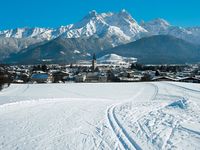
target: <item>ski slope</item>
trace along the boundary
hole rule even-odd
[[[16,149],[20,150],[35,149],[42,150],[46,149],[50,150],[59,149],[107,149],[126,149],[130,150],[153,149],[200,149],[200,90],[199,84],[195,84],[168,82],[154,82],[150,83],[102,83],[50,84],[13,84],[8,88],[0,92],[0,149],[5,150]]]

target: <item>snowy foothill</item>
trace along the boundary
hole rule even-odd
[[[40,150],[47,149],[107,149],[126,149],[130,150],[135,149],[200,149],[200,100],[200,88],[199,84],[168,82],[139,82],[137,83],[79,83],[57,84],[12,84],[7,88],[0,91],[0,149],[5,150],[16,149],[21,150],[30,149],[36,149]]]

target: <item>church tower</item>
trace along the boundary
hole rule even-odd
[[[94,52],[93,56],[92,65],[92,70],[93,72],[96,68],[96,54]]]

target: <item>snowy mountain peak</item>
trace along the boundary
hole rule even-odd
[[[132,17],[126,10],[123,10],[117,13],[108,12],[106,13],[97,13],[97,12],[93,10],[80,21],[74,24],[73,27],[64,35],[68,38],[75,37],[83,37],[96,36],[103,39],[110,39],[110,42],[112,42],[114,46],[136,40],[137,39],[142,37],[140,35],[146,32],[147,31],[137,24],[137,23]]]
[[[82,20],[89,20],[93,18],[96,18],[98,14],[96,11],[97,10],[91,10],[85,17],[84,16]]]
[[[170,26],[170,23],[165,20],[161,18],[158,18],[152,21],[153,22],[161,25]]]
[[[124,13],[129,13],[124,9],[123,9],[119,12]]]
[[[156,35],[161,33],[162,32],[166,30],[171,26],[166,20],[159,18],[148,22],[143,22],[142,21],[141,26],[147,30],[149,32],[154,35],[155,33]]]
[[[93,10],[89,12],[89,16],[91,17],[95,17],[99,14],[95,11],[97,10]]]
[[[161,18],[156,18],[158,19],[155,19],[151,21],[145,23],[144,21],[141,25],[144,26],[146,25],[151,26],[149,25],[153,26],[167,28],[172,25],[169,24],[171,23],[169,23],[165,20]]]
[[[120,15],[129,16],[131,15],[128,13],[129,12],[124,9],[122,9],[119,13]]]
[[[117,14],[119,18],[122,18],[127,20],[133,23],[137,21],[132,17],[130,13],[124,9],[123,9]]]

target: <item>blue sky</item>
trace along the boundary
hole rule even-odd
[[[61,25],[65,25],[76,22],[78,21],[90,11],[95,10],[100,13],[109,11],[116,12],[120,11],[121,9],[125,9],[139,22],[142,20],[147,21],[151,20],[155,18],[163,18],[170,22],[171,24],[183,26],[200,26],[200,0],[137,0],[1,0],[0,15],[0,29],[7,29],[19,27],[57,27]]]

